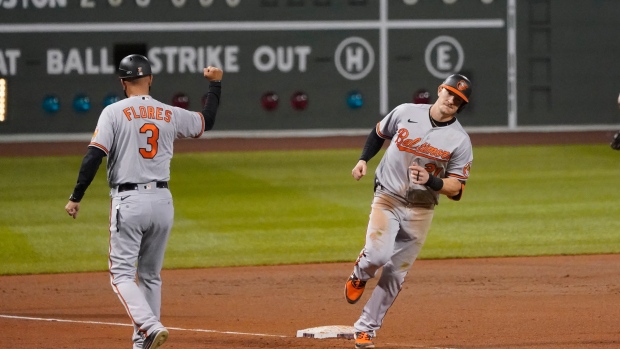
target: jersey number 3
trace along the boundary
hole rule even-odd
[[[147,148],[140,148],[139,151],[143,158],[149,159],[153,159],[156,155],[158,151],[158,147],[159,131],[158,127],[154,124],[150,123],[145,123],[140,129],[140,133],[146,134],[150,131],[150,135],[147,139],[147,142],[150,146],[150,150],[147,150]]]

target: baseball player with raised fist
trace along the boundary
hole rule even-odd
[[[373,338],[381,327],[386,314],[398,295],[407,274],[418,255],[426,238],[440,194],[444,195],[453,200],[460,200],[473,160],[472,146],[468,135],[455,117],[469,102],[472,89],[470,80],[459,73],[448,77],[438,88],[438,100],[433,104],[402,104],[395,108],[377,124],[368,137],[360,158],[352,171],[352,176],[358,181],[367,173],[367,162],[379,152],[385,140],[390,140],[390,144],[375,172],[374,193],[364,246],[345,285],[345,299],[352,304],[358,302],[362,296],[367,282],[382,268],[381,275],[355,326],[355,348],[374,348]]]
[[[173,223],[174,211],[173,202],[168,183],[170,179],[170,162],[173,155],[173,143],[177,138],[198,137],[214,126],[221,93],[222,70],[214,67],[204,68],[203,75],[209,82],[209,90],[202,112],[194,112],[162,103],[150,96],[149,92],[153,79],[149,60],[145,56],[133,54],[123,58],[118,67],[120,82],[127,98],[106,107],[102,112],[80,168],[77,183],[65,208],[70,217],[76,218],[85,192],[94,178],[103,158],[107,156],[107,176],[111,196],[109,233],[109,267],[111,284],[133,323],[134,329],[132,340],[134,349],[157,349],[167,340],[169,333],[160,320],[161,292],[162,281],[160,276],[166,246]]]

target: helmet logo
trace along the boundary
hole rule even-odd
[[[467,89],[468,87],[467,82],[463,80],[460,80],[456,85],[457,89],[461,91],[463,91]]]
[[[137,75],[143,75],[142,68],[143,67],[138,67],[137,70]]]

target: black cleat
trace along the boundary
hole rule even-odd
[[[168,330],[164,328],[156,330],[146,337],[146,339],[144,340],[142,348],[145,349],[157,349],[161,347],[165,343],[168,338],[169,334]]]

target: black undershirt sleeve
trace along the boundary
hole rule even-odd
[[[95,176],[103,159],[106,155],[104,151],[95,147],[88,147],[87,152],[83,159],[78,176],[77,183],[71,196],[70,195],[70,200],[76,202],[81,202],[86,190],[91,183]]]
[[[212,81],[209,85],[209,90],[207,94],[206,101],[204,106],[202,112],[205,122],[205,126],[204,130],[207,131],[212,129],[214,125],[221,94],[221,82],[217,81],[217,82]]]
[[[359,160],[363,160],[367,162],[378,153],[381,149],[385,140],[385,139],[380,137],[376,132],[374,127],[367,138],[366,142]]]

